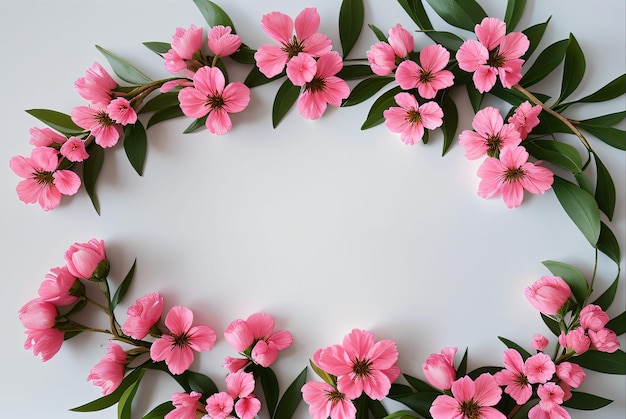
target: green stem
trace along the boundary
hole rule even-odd
[[[509,413],[507,416],[507,419],[509,419],[513,417],[521,408],[524,405],[516,405]]]
[[[108,316],[109,312],[108,308],[100,304],[88,297],[85,297],[86,301],[99,309],[104,312],[105,312]]]

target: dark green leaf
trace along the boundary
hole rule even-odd
[[[452,97],[446,93],[443,96],[441,105],[444,115],[442,129],[444,137],[444,140],[442,152],[442,156],[445,155],[455,138],[458,124],[458,115],[457,108]]]
[[[400,411],[394,412],[387,416],[386,419],[419,419],[415,416],[414,416],[413,412],[406,410],[402,410],[404,411]]]
[[[570,95],[579,85],[584,75],[586,67],[586,63],[584,55],[574,35],[570,33],[568,45],[566,50],[561,89],[561,93],[557,101],[559,103]]]
[[[249,73],[244,81],[245,85],[251,88],[260,86],[281,78],[286,75],[285,71],[271,78],[266,77],[263,73],[261,73],[257,66],[254,66]]]
[[[597,175],[597,181],[596,185],[595,198],[601,211],[607,216],[609,220],[612,220],[616,203],[616,196],[615,185],[609,172],[597,155],[594,152],[594,157],[596,165]]]
[[[528,38],[530,42],[529,48],[526,52],[522,57],[522,59],[527,60],[537,48],[544,34],[551,17],[546,21],[546,22],[534,25],[522,31]]]
[[[147,151],[147,137],[145,129],[142,123],[138,119],[135,124],[125,126],[125,130],[123,146],[129,161],[137,173],[141,176],[143,172]]]
[[[626,333],[626,312],[622,312],[622,313],[612,319],[607,323],[606,327],[612,330],[619,336]]]
[[[252,49],[243,43],[238,50],[230,56],[231,59],[239,63],[244,64],[255,64],[256,62],[254,58],[254,54],[256,53],[256,50]]]
[[[504,18],[506,25],[507,32],[511,32],[515,27],[518,23],[523,13],[524,9],[526,5],[526,0],[508,0]]]
[[[167,120],[174,119],[179,117],[184,116],[184,114],[179,106],[173,106],[171,107],[165,108],[155,112],[150,118],[147,124],[146,128],[150,128],[152,126],[156,124]]]
[[[457,51],[463,43],[463,39],[456,35],[450,32],[442,31],[425,31],[424,33],[429,37],[436,43],[440,44],[446,48],[451,51]]]
[[[596,410],[604,407],[612,403],[612,400],[606,399],[601,397],[586,393],[575,391],[571,391],[572,397],[566,401],[563,402],[563,406],[570,408],[581,410]]]
[[[53,129],[67,135],[73,135],[83,133],[85,130],[77,126],[73,121],[69,115],[57,111],[45,109],[30,109],[25,111],[32,116],[33,116]]]
[[[403,8],[409,16],[417,25],[421,30],[432,30],[433,27],[424,8],[421,0],[398,0],[398,2]]]
[[[474,0],[426,0],[429,4],[442,19],[453,26],[474,32],[475,25],[480,23],[487,15],[480,5]]]
[[[610,258],[619,266],[621,258],[621,253],[619,244],[615,236],[608,226],[601,221],[601,227],[600,236],[598,242],[598,250],[599,250]]]
[[[162,42],[145,42],[142,44],[152,51],[161,56],[166,53],[171,49],[171,45],[170,43]]]
[[[363,0],[343,0],[341,6],[339,16],[339,35],[344,59],[347,57],[358,39],[362,29],[364,20],[364,9]]]
[[[363,392],[363,394],[353,401],[353,403],[356,408],[356,419],[369,419],[369,412],[367,406],[367,401],[366,396]]]
[[[163,109],[168,108],[179,106],[178,93],[179,92],[171,91],[169,92],[160,94],[154,97],[148,101],[143,105],[139,111],[140,114],[158,111]]]
[[[483,366],[485,367],[480,367],[473,370],[467,373],[467,377],[468,376],[474,380],[484,373],[487,373],[493,375],[497,372],[502,370],[503,368],[504,367],[487,366]]]
[[[514,342],[510,340],[503,337],[498,336],[498,339],[502,342],[508,347],[506,348],[514,349],[519,352],[523,359],[525,360],[531,356],[531,354],[522,347]]]
[[[407,382],[415,391],[420,392],[428,392],[439,391],[431,386],[425,381],[407,374],[403,374],[403,376]]]
[[[381,419],[385,418],[389,415],[388,414],[386,410],[380,401],[371,399],[372,398],[368,398],[367,401],[368,409],[371,415],[375,419]]]
[[[203,16],[209,27],[218,26],[216,25],[228,26],[232,28],[232,33],[236,33],[235,28],[231,20],[227,14],[219,6],[212,2],[208,0],[194,0],[195,5],[197,6]]]
[[[193,121],[183,132],[183,134],[186,134],[194,132],[199,129],[206,125],[206,122],[208,115],[201,118],[199,118]]]
[[[626,117],[626,111],[617,112],[601,116],[583,120],[579,121],[587,125],[602,126],[613,126],[623,121]]]
[[[115,390],[110,394],[80,406],[70,409],[71,411],[78,412],[90,412],[102,410],[116,404],[120,399],[128,387],[129,387],[142,378],[144,372],[142,368],[136,368],[124,378],[116,390]]]
[[[144,419],[163,419],[168,413],[175,409],[174,408],[173,404],[169,401],[161,404],[157,406],[148,413],[141,418]]]
[[[578,151],[575,147],[562,142],[551,140],[533,140],[523,143],[528,152],[536,158],[540,160],[545,160],[557,166],[565,169],[573,173],[578,173],[582,171],[583,162]]]
[[[361,126],[361,130],[368,129],[380,124],[384,121],[383,112],[396,104],[394,97],[396,94],[402,92],[402,90],[398,85],[383,94],[375,100],[369,111],[368,115],[365,121]]]
[[[87,147],[87,151],[90,157],[84,161],[83,172],[83,182],[87,193],[97,213],[100,214],[100,206],[95,191],[96,182],[104,162],[104,149],[94,142]]]
[[[358,79],[374,75],[370,66],[365,64],[356,64],[354,65],[348,65],[343,67],[336,75],[338,77],[344,80],[349,80]]]
[[[484,95],[478,91],[472,83],[468,83],[466,86],[467,93],[473,109],[474,113],[478,112],[481,108],[482,101],[484,97]]]
[[[547,76],[563,61],[569,42],[570,41],[566,39],[553,43],[542,51],[532,65],[526,72],[519,84],[524,87],[530,86],[542,80]]]
[[[378,41],[383,42],[388,42],[388,38],[387,37],[379,28],[372,24],[368,24],[368,26],[372,31],[378,40]]]
[[[273,419],[291,419],[293,416],[302,398],[302,394],[301,390],[306,382],[307,368],[305,367],[289,386],[281,398],[276,409]]]
[[[601,296],[596,299],[592,304],[600,306],[606,312],[613,302],[615,297],[619,281],[619,277],[614,280],[614,281]]]
[[[96,45],[96,47],[105,57],[111,66],[116,75],[128,83],[140,85],[150,83],[152,80],[146,75],[124,60],[107,50],[101,47]]]
[[[611,127],[597,126],[587,124],[583,122],[580,122],[580,127],[604,142],[613,147],[617,148],[621,150],[626,150],[626,131]]]
[[[591,181],[584,173],[580,172],[574,174],[576,180],[578,184],[582,189],[591,194],[594,194],[595,188],[595,186]]]
[[[382,76],[374,76],[358,83],[353,89],[347,99],[343,102],[342,106],[352,106],[360,103],[372,97],[375,93],[394,80],[394,77]]]
[[[468,362],[468,348],[465,349],[465,350],[462,358],[457,369],[457,379],[460,378],[466,374]]]
[[[115,308],[123,298],[131,284],[133,279],[136,266],[136,258],[132,266],[129,271],[120,285],[117,289],[111,301],[111,308]]]
[[[288,79],[283,82],[283,83],[279,89],[274,100],[272,112],[272,123],[274,128],[276,128],[280,122],[295,103],[300,93],[301,87],[295,85]]]
[[[206,397],[219,391],[217,387],[211,378],[203,374],[188,370],[184,373],[191,389],[192,390],[204,394],[202,395]]]
[[[118,419],[131,419],[132,406],[132,402],[137,392],[144,370],[142,369],[140,374],[136,381],[129,386],[123,393],[118,403]]]
[[[605,101],[616,98],[622,95],[626,94],[626,74],[623,74],[607,84],[601,88],[597,91],[574,102],[596,102]]]
[[[555,336],[559,336],[561,332],[559,325],[559,323],[551,318],[541,313],[541,317],[544,322],[548,328]]]
[[[535,406],[539,403],[540,399],[536,398],[537,399],[532,399],[530,400],[517,411],[511,418],[512,419],[527,419],[528,417],[528,412]]]
[[[570,361],[576,363],[585,368],[595,371],[609,374],[626,375],[626,353],[619,349],[616,352],[610,353],[601,352],[596,350],[590,350],[578,356],[570,358]]]
[[[433,401],[442,393],[438,392],[419,392],[417,393],[389,394],[389,398],[398,402],[406,406],[420,415],[425,418],[431,418],[429,411]]]
[[[517,90],[513,89],[507,89],[497,85],[492,88],[490,93],[506,101],[512,105],[516,107],[528,99],[524,94]],[[541,101],[545,103],[551,97],[534,92],[530,92]],[[542,113],[541,115],[542,121],[545,116],[551,116],[550,114]],[[533,131],[533,134],[536,130],[536,127]],[[566,132],[570,132],[569,130]]]
[[[585,301],[589,293],[589,287],[586,279],[582,272],[573,266],[560,262],[548,260],[541,262],[545,267],[549,269],[551,273],[555,276],[561,277],[569,286],[576,301],[581,304]]]
[[[563,208],[575,224],[587,239],[593,247],[596,247],[600,232],[600,212],[597,204],[593,196],[576,185],[555,175],[552,187],[557,197]]]
[[[279,387],[276,375],[271,368],[265,368],[259,366],[257,369],[258,375],[260,379],[264,395],[265,396],[266,406],[270,414],[270,417],[273,417],[278,402],[279,394]]]

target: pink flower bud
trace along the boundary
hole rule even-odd
[[[210,49],[214,54],[222,57],[231,55],[238,50],[242,43],[241,38],[237,35],[231,33],[233,28],[220,25],[216,25],[211,28],[208,33],[208,45]]]
[[[612,353],[616,351],[620,347],[620,343],[615,332],[607,328],[603,328],[598,331],[589,330],[588,332],[591,342],[595,348],[599,351],[608,353]]]
[[[52,358],[60,349],[64,340],[64,333],[57,329],[49,328],[50,329],[34,330],[26,330],[27,338],[23,347],[27,350],[32,349],[34,355],[37,356],[41,354],[42,360],[44,362]]]
[[[547,338],[545,336],[535,333],[531,345],[533,348],[539,351],[543,351],[547,346],[549,342]]]
[[[234,348],[238,352],[244,352],[254,341],[254,335],[247,323],[247,322],[241,319],[237,319],[231,323],[224,332],[224,336],[229,345]]]
[[[567,284],[562,278],[554,276],[543,276],[537,281],[525,289],[525,296],[533,306],[542,313],[546,315],[555,315],[571,295],[571,290]]]
[[[223,362],[222,367],[226,368],[230,372],[236,372],[241,370],[247,366],[250,361],[246,358],[235,358],[227,356]]]
[[[108,262],[106,257],[104,241],[93,238],[87,243],[75,243],[65,252],[65,258],[69,272],[73,275],[79,278],[89,279],[93,277],[96,279],[104,279],[108,273]]]
[[[564,334],[562,333],[559,337],[559,343],[566,348],[574,350],[578,355],[585,353],[589,349],[591,342],[589,336],[586,335],[584,329],[581,327]]]
[[[442,349],[440,353],[431,354],[425,361],[422,366],[427,381],[433,386],[439,389],[450,389],[456,378],[456,371],[454,368],[454,357],[458,349],[455,347],[451,348],[447,347]]]
[[[127,311],[128,319],[122,326],[122,331],[129,336],[135,339],[143,339],[149,332],[152,326],[156,324],[160,317],[163,311],[163,297],[159,294],[155,292],[144,295],[136,300],[135,304],[129,307]]]
[[[92,381],[94,385],[102,387],[102,395],[108,395],[117,389],[124,377],[124,370],[127,359],[127,355],[120,345],[109,341],[108,351],[101,361],[91,369],[87,380]]]
[[[588,329],[594,331],[598,331],[604,327],[608,323],[609,319],[608,315],[602,310],[602,308],[596,305],[591,304],[586,306],[581,310],[580,315],[580,323],[583,328]]]
[[[570,386],[574,388],[579,387],[581,383],[585,380],[586,374],[582,368],[577,364],[572,363],[568,362],[563,362],[556,366],[556,373],[559,378]]]
[[[46,278],[39,287],[38,293],[42,300],[50,302],[58,306],[63,306],[71,304],[77,301],[78,297],[70,293],[76,281],[75,277],[69,273],[69,272],[66,266],[59,268],[52,268],[48,274],[44,277]]]
[[[43,330],[53,328],[56,322],[56,317],[58,314],[56,306],[50,302],[44,301],[40,298],[37,298],[26,303],[19,311],[19,320],[26,329],[35,330]]]
[[[251,353],[251,357],[254,362],[264,367],[268,367],[272,365],[276,360],[278,356],[278,348],[274,343],[270,342],[266,342],[263,340],[259,340],[255,345]]]

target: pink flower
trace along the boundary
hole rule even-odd
[[[36,147],[46,147],[58,145],[61,145],[67,141],[66,137],[56,132],[49,128],[45,128],[41,129],[37,127],[32,127],[29,131],[31,139],[30,140],[30,144]]]
[[[555,364],[554,363],[549,356],[543,353],[539,353],[528,358],[525,363],[525,372],[528,378],[528,380],[531,384],[544,383],[552,378],[556,370]]]
[[[306,83],[311,81],[315,75],[317,68],[317,62],[310,54],[300,53],[298,55],[292,58],[288,67],[287,68],[287,76],[292,83],[297,86],[304,86]]]
[[[76,277],[86,279],[94,278],[99,279],[104,279],[108,273],[108,268],[109,264],[106,255],[106,251],[104,241],[93,238],[86,243],[73,243],[65,253],[64,256],[69,272]]]
[[[222,367],[226,368],[229,372],[236,372],[240,370],[245,368],[248,365],[249,361],[247,358],[235,358],[228,356],[225,359],[224,364],[223,362]]]
[[[450,53],[442,46],[437,44],[428,46],[421,50],[419,56],[420,65],[413,61],[407,60],[399,64],[395,77],[401,88],[407,90],[417,87],[420,97],[427,99],[431,99],[435,97],[438,91],[454,84],[454,75],[449,71],[445,69],[450,58]]]
[[[164,416],[164,419],[196,419],[196,412],[200,410],[202,406],[198,401],[202,396],[202,394],[194,391],[190,393],[180,392],[174,393],[171,397],[172,404],[174,405],[175,409],[171,411]]]
[[[261,406],[260,401],[251,393],[254,389],[255,385],[253,374],[240,371],[228,375],[225,380],[227,387],[227,392],[222,392],[214,394],[207,399],[206,410],[212,419],[223,419],[229,416],[232,412],[234,407],[235,412],[240,419],[251,419],[255,417],[260,410]]]
[[[223,57],[232,55],[234,53],[238,50],[242,43],[240,38],[237,34],[232,34],[232,28],[220,25],[216,25],[209,30],[208,35],[208,46],[215,55]]]
[[[71,294],[72,288],[76,282],[76,278],[70,273],[66,266],[63,267],[51,268],[50,273],[46,274],[45,279],[41,284],[39,288],[38,293],[42,300],[52,303],[57,306],[64,306],[72,304],[78,300],[77,296]]]
[[[194,59],[194,55],[201,51],[203,40],[203,29],[191,24],[190,29],[177,28],[172,38],[171,49],[163,55],[165,69],[169,72],[174,74],[185,70],[186,76],[191,77],[200,64]]]
[[[531,345],[534,349],[538,351],[542,351],[546,348],[549,343],[548,339],[544,336],[540,334],[536,333],[535,333],[532,340]]]
[[[42,358],[42,363],[52,358],[60,349],[64,340],[64,333],[57,329],[51,328],[49,329],[44,329],[40,330],[28,329],[25,332],[27,336],[24,346],[26,350],[32,349],[34,355],[37,356],[41,354]]]
[[[524,404],[529,400],[532,395],[532,386],[526,374],[526,369],[522,358],[518,351],[514,349],[509,349],[504,352],[504,361],[505,369],[495,373],[494,377],[498,385],[505,386],[505,393],[510,395],[515,400],[518,405]]]
[[[23,305],[18,312],[20,321],[26,329],[35,330],[43,330],[53,328],[56,323],[56,318],[58,314],[57,307],[52,303],[44,300],[40,298],[36,298]]]
[[[556,366],[556,374],[559,378],[570,386],[574,388],[579,387],[586,378],[586,374],[582,368],[577,364],[572,363],[568,362],[562,362]]]
[[[250,89],[242,83],[236,82],[226,85],[223,73],[216,67],[201,67],[193,77],[194,87],[183,88],[178,95],[181,109],[185,115],[195,118],[201,118],[208,114],[206,121],[206,127],[211,133],[221,135],[227,133],[232,127],[232,122],[228,114],[239,112],[246,108],[250,100]]]
[[[125,368],[127,360],[127,355],[120,345],[109,341],[107,353],[98,364],[91,368],[87,381],[92,381],[94,385],[102,387],[102,395],[110,395],[114,390],[118,388],[124,377]]]
[[[571,331],[566,334],[562,332],[559,337],[559,341],[560,345],[564,347],[575,351],[579,355],[585,353],[589,348],[591,344],[591,341],[589,337],[585,332],[584,328],[580,327]]]
[[[352,419],[356,417],[356,409],[353,403],[342,393],[330,385],[324,382],[316,382],[312,381],[305,384],[302,388],[303,399],[309,406],[309,413],[312,419],[326,419],[330,417],[332,419]]]
[[[497,411],[493,406],[499,402],[502,391],[491,374],[484,373],[474,381],[468,376],[463,377],[454,382],[451,389],[453,397],[446,395],[438,396],[434,401],[429,411],[434,419],[466,418],[479,419],[506,419],[505,415]]]
[[[86,151],[85,143],[82,139],[75,137],[71,137],[60,147],[60,153],[71,162],[82,162],[90,156]]]
[[[135,111],[128,100],[122,97],[119,97],[110,102],[106,109],[106,111],[110,118],[114,120],[115,122],[124,126],[130,124],[136,123],[137,119],[137,115]]]
[[[113,91],[118,85],[117,83],[99,63],[95,62],[86,72],[85,76],[76,80],[74,86],[80,96],[89,101],[94,105],[107,106],[113,97]]]
[[[545,315],[552,316],[557,314],[559,310],[569,298],[571,294],[571,290],[569,286],[562,278],[554,276],[543,276],[538,280],[524,290],[524,294],[533,307]]]
[[[388,30],[388,42],[378,42],[372,45],[370,49],[366,53],[367,58],[374,73],[381,76],[391,74],[394,69],[396,69],[398,60],[406,58],[408,54],[414,50],[414,40],[412,34],[399,24]]]
[[[513,115],[508,120],[509,123],[514,125],[516,129],[519,133],[522,140],[526,139],[528,134],[532,131],[533,128],[537,126],[540,122],[538,116],[542,109],[540,105],[532,106],[527,100],[517,107]]]
[[[588,335],[591,341],[591,344],[599,351],[608,353],[612,353],[616,351],[620,347],[620,343],[615,332],[607,328],[603,328],[597,331],[588,330]]]
[[[135,339],[143,339],[160,318],[163,311],[163,297],[156,292],[152,292],[143,296],[136,300],[135,304],[131,305],[127,310],[127,320],[122,326],[122,331],[129,336]]]
[[[228,417],[232,412],[234,405],[234,401],[232,397],[227,393],[223,392],[219,392],[211,395],[206,401],[206,410],[209,415],[210,419],[224,419]]]
[[[162,84],[159,90],[162,93],[166,93],[170,91],[179,86],[186,87],[193,87],[193,82],[189,80],[185,79],[174,79],[176,80],[171,80],[166,82]]]
[[[482,179],[479,185],[478,193],[481,197],[489,199],[500,194],[508,208],[515,208],[522,204],[524,190],[534,194],[542,194],[552,186],[554,173],[536,163],[528,162],[529,153],[522,147],[507,146],[502,149],[499,159],[489,157],[482,163],[477,172],[478,176]]]
[[[211,350],[216,340],[216,334],[210,327],[202,325],[198,326],[192,326],[193,320],[193,315],[192,311],[185,307],[175,306],[167,313],[165,320],[165,324],[172,334],[164,334],[152,344],[150,351],[150,355],[153,360],[157,362],[165,360],[166,365],[172,374],[181,374],[189,368],[194,359],[194,351],[202,352]]]
[[[473,131],[469,130],[464,130],[459,136],[459,143],[466,151],[465,157],[471,160],[477,159],[486,155],[497,158],[502,148],[506,146],[516,146],[520,144],[521,140],[519,133],[512,124],[504,124],[502,116],[498,109],[491,107],[486,107],[477,112],[472,122]]]
[[[385,124],[390,131],[401,134],[400,138],[402,142],[408,145],[413,145],[421,141],[424,135],[424,128],[432,130],[442,125],[443,111],[437,103],[431,101],[427,102],[420,106],[415,97],[409,93],[405,92],[401,92],[394,96],[395,101],[401,107],[392,107],[384,111]]]
[[[116,145],[122,134],[122,128],[120,124],[116,123],[108,113],[106,107],[96,104],[93,107],[81,106],[73,108],[71,112],[71,117],[74,123],[80,127],[91,132],[95,138],[95,142],[103,148],[112,147]]]
[[[598,331],[602,329],[608,323],[609,319],[608,315],[603,311],[601,307],[597,305],[589,304],[582,309],[580,313],[580,323],[583,328],[592,330],[593,331]]]
[[[439,389],[450,389],[456,378],[456,371],[454,367],[454,358],[459,348],[453,347],[454,348],[444,347],[439,354],[431,354],[425,361],[422,366],[423,371],[428,382],[433,386]]]
[[[72,195],[76,193],[81,183],[79,176],[70,170],[57,170],[58,162],[58,154],[53,148],[45,147],[36,147],[31,152],[31,157],[16,156],[11,159],[9,164],[14,173],[25,179],[18,183],[16,189],[19,199],[26,204],[37,203],[46,211],[52,210],[58,206],[62,195]]]
[[[474,72],[473,79],[475,86],[482,93],[490,90],[495,84],[498,75],[503,86],[509,88],[518,83],[522,77],[521,70],[524,60],[520,58],[526,51],[530,44],[528,38],[523,33],[517,32],[506,33],[505,22],[495,18],[484,18],[481,23],[475,26],[475,32],[479,41],[468,40],[463,43],[455,56],[461,69],[468,72]]]
[[[529,411],[528,414],[529,419],[557,419],[561,418],[565,419],[569,419],[570,415],[559,405],[563,403],[564,392],[558,385],[552,382],[540,385],[537,390],[537,394],[541,401]]]
[[[267,35],[281,45],[262,45],[254,55],[258,69],[267,77],[270,78],[280,74],[291,59],[302,52],[315,57],[321,57],[332,49],[332,42],[328,36],[317,32],[320,25],[320,16],[315,8],[306,8],[295,18],[295,25],[292,18],[280,12],[273,12],[263,15],[260,26]],[[293,34],[295,26],[295,37]]]
[[[348,85],[345,81],[334,75],[341,70],[343,65],[342,60],[337,52],[331,51],[320,57],[317,61],[315,74],[311,80],[304,84],[303,91],[298,101],[298,109],[301,115],[307,119],[314,120],[320,118],[327,108],[327,104],[334,106],[340,106],[343,99],[347,98],[350,92]]]
[[[343,340],[343,345],[335,345],[322,350],[319,354],[319,367],[337,377],[337,390],[350,399],[355,399],[365,392],[371,399],[380,400],[387,395],[391,387],[391,383],[399,374],[399,369],[395,364],[398,358],[398,353],[396,343],[390,340],[374,341],[374,337],[371,332],[357,329],[353,329]]]

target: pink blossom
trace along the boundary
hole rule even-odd
[[[589,348],[591,344],[591,341],[589,337],[585,332],[584,328],[580,327],[566,333],[562,333],[559,337],[559,341],[560,345],[564,347],[575,351],[579,355],[585,353]]]
[[[91,368],[89,376],[87,378],[88,381],[92,381],[94,385],[102,387],[102,395],[110,395],[114,390],[118,388],[124,377],[125,368],[127,360],[127,355],[121,346],[109,340],[107,353],[98,364]]]
[[[116,123],[123,125],[123,126],[136,123],[137,119],[137,115],[130,102],[126,99],[122,97],[119,97],[110,102],[106,109],[106,112],[112,120],[113,119]]]
[[[211,395],[206,401],[206,410],[209,415],[210,419],[223,419],[227,418],[231,414],[234,407],[234,401],[232,397],[228,393],[224,392],[219,392]]]
[[[454,358],[457,352],[458,348],[454,347],[445,347],[438,353],[431,354],[425,361],[422,366],[423,371],[428,382],[436,388],[445,390],[450,389],[456,378],[456,371],[454,367]]]
[[[291,59],[301,53],[305,53],[313,57],[321,57],[332,49],[332,42],[328,36],[317,32],[320,25],[320,16],[315,8],[305,8],[296,18],[294,22],[292,18],[280,12],[273,12],[263,15],[260,26],[267,35],[280,45],[262,45],[254,55],[258,69],[267,77],[270,78],[280,74]],[[293,34],[295,26],[295,37]]]
[[[495,18],[484,18],[481,23],[475,26],[475,32],[479,41],[468,40],[463,43],[455,56],[461,69],[468,72],[474,72],[473,79],[475,87],[482,93],[490,90],[495,85],[498,75],[503,86],[509,88],[518,83],[522,77],[521,70],[524,60],[520,58],[526,51],[530,45],[528,38],[522,32],[513,32],[506,34],[505,22]]]
[[[434,98],[439,90],[452,86],[454,83],[454,75],[449,71],[444,69],[448,64],[450,57],[449,53],[442,45],[434,44],[426,47],[420,51],[419,58],[421,66],[412,60],[406,60],[399,64],[395,77],[401,88],[407,90],[417,88],[419,94],[422,98],[429,99]]]
[[[512,116],[508,120],[509,123],[514,125],[519,133],[522,140],[526,139],[528,135],[540,122],[538,116],[542,109],[540,105],[532,106],[527,100],[517,107]]]
[[[71,162],[81,162],[88,158],[89,155],[86,150],[85,143],[82,139],[75,137],[71,137],[60,147],[60,153]]]
[[[524,404],[529,400],[532,395],[532,386],[526,374],[526,368],[523,360],[519,352],[514,349],[509,349],[504,352],[504,361],[505,369],[495,373],[494,377],[498,385],[502,386],[506,386],[504,391],[514,399],[518,405]]]
[[[70,273],[66,266],[63,267],[51,268],[50,273],[46,274],[45,279],[41,284],[39,288],[38,293],[42,300],[52,303],[57,306],[64,306],[72,304],[78,300],[77,296],[71,294],[72,288],[76,282],[76,278]]]
[[[580,323],[583,328],[592,330],[593,331],[598,331],[605,327],[609,320],[608,316],[599,305],[589,304],[582,309],[580,313]]]
[[[174,393],[171,397],[172,404],[174,405],[175,409],[171,411],[164,416],[164,419],[196,419],[196,412],[201,410],[202,406],[198,401],[202,396],[202,394],[191,390],[191,393],[180,392]]]
[[[324,382],[316,382],[312,381],[306,383],[302,388],[303,399],[309,406],[309,413],[312,419],[326,419],[330,417],[332,419],[352,419],[356,417],[356,408],[352,402],[342,393],[330,385]]]
[[[477,159],[486,155],[497,158],[502,148],[506,146],[516,146],[520,144],[521,140],[519,133],[512,124],[505,124],[501,114],[498,109],[491,107],[486,107],[477,112],[472,122],[473,131],[469,130],[464,130],[459,136],[459,143],[466,151],[465,157],[471,160]]]
[[[158,362],[164,360],[169,369],[172,374],[181,374],[189,368],[194,359],[194,351],[200,352],[211,350],[216,340],[216,334],[210,327],[202,325],[196,326],[192,326],[193,320],[193,315],[192,311],[185,307],[179,306],[175,306],[166,314],[165,323],[171,334],[164,334],[152,344],[150,351],[150,355],[153,360]]]
[[[397,66],[397,61],[405,59],[409,53],[414,50],[414,40],[412,34],[399,24],[388,30],[388,42],[378,42],[372,45],[370,49],[366,53],[367,58],[374,73],[380,76],[384,76],[392,73]]]
[[[189,80],[185,79],[174,79],[176,80],[171,80],[166,82],[162,84],[159,90],[162,93],[166,93],[174,89],[175,88],[180,86],[185,87],[193,87],[193,82]]]
[[[85,76],[76,80],[74,86],[80,96],[89,101],[94,105],[107,106],[113,97],[113,90],[119,85],[99,63],[95,62],[86,72]]]
[[[222,367],[226,368],[230,372],[236,372],[245,368],[249,363],[249,359],[245,358],[235,358],[227,356],[223,362]]]
[[[240,419],[251,419],[255,417],[260,410],[261,406],[260,401],[251,393],[254,389],[255,385],[253,374],[247,372],[239,371],[228,375],[225,380],[227,387],[227,392],[216,393],[210,396],[207,400],[206,410],[212,419],[223,419],[230,416],[234,408],[235,412]]]
[[[620,347],[620,343],[615,332],[607,328],[603,328],[597,331],[588,330],[588,335],[594,348],[601,352],[612,353],[616,351]]]
[[[208,33],[208,45],[210,49],[215,55],[223,57],[232,55],[234,53],[238,50],[242,43],[241,38],[237,35],[231,33],[233,28],[220,25],[216,25],[211,28]]]
[[[41,129],[37,127],[33,127],[29,130],[30,136],[30,144],[36,147],[46,147],[58,145],[61,145],[67,141],[66,137],[56,132],[49,128],[45,128]]]
[[[538,280],[524,290],[524,294],[533,307],[542,313],[549,316],[556,315],[559,310],[569,298],[571,294],[571,290],[568,284],[562,278],[554,276],[543,276]]]
[[[586,378],[586,374],[582,368],[578,364],[567,362],[562,362],[556,366],[556,374],[559,378],[570,386],[574,388],[579,387]]]
[[[482,163],[477,172],[481,180],[479,186],[478,193],[481,197],[489,199],[500,194],[508,208],[515,208],[522,204],[524,190],[534,194],[542,194],[552,186],[554,173],[536,163],[528,162],[529,155],[524,147],[507,146],[502,149],[499,159],[489,157]]]
[[[400,138],[402,142],[408,145],[413,145],[421,141],[424,135],[424,129],[428,129],[432,130],[442,125],[443,111],[436,102],[430,101],[420,105],[414,96],[406,92],[402,92],[395,95],[394,98],[399,107],[392,107],[384,111],[385,124],[390,131],[401,134]]]
[[[41,354],[42,358],[42,363],[52,358],[60,349],[64,340],[64,333],[57,329],[51,328],[49,329],[44,329],[40,330],[28,329],[25,332],[27,336],[24,346],[26,350],[32,349],[34,355],[37,356]]]
[[[474,381],[468,376],[463,377],[454,382],[451,389],[453,397],[448,395],[442,395],[437,397],[434,401],[429,411],[434,419],[466,418],[479,419],[504,419],[507,417],[492,407],[498,403],[501,398],[502,391],[492,375],[484,373]]]
[[[236,113],[245,109],[250,100],[250,89],[242,83],[236,82],[226,85],[224,75],[218,67],[201,67],[193,77],[194,87],[183,88],[178,95],[180,106],[184,114],[193,118],[201,118],[208,114],[206,121],[206,127],[211,133],[221,135],[227,133],[232,127],[232,122],[228,113]]]
[[[194,55],[201,51],[203,40],[203,29],[191,24],[190,29],[177,28],[172,38],[171,49],[163,55],[165,69],[169,72],[173,74],[184,71],[187,77],[191,77],[200,64],[194,59]]]
[[[105,278],[108,273],[108,261],[106,257],[106,251],[104,241],[93,238],[86,243],[73,243],[65,253],[64,256],[69,272],[76,277],[86,279],[94,277],[100,279]]]
[[[528,378],[528,380],[531,384],[544,383],[552,378],[556,370],[555,364],[549,356],[543,353],[539,353],[528,358],[525,363],[525,372]]]
[[[531,343],[531,346],[538,351],[542,351],[546,348],[549,343],[548,339],[544,336],[540,334],[536,333],[535,333],[533,337],[533,339]]]
[[[552,382],[540,385],[537,391],[537,393],[541,401],[528,412],[529,419],[570,419],[570,416],[560,404],[562,404],[564,396],[563,390],[556,384]]]
[[[152,292],[145,295],[136,300],[135,304],[131,305],[127,310],[127,320],[122,326],[122,331],[129,336],[135,339],[143,339],[160,318],[163,311],[163,297],[156,292]]]
[[[348,85],[345,81],[334,75],[341,70],[343,65],[342,60],[337,52],[331,51],[321,56],[317,61],[315,74],[311,80],[304,84],[303,91],[298,100],[298,109],[301,115],[307,119],[314,120],[320,118],[327,108],[327,104],[334,106],[340,106],[343,99],[347,98],[350,92]]]
[[[15,156],[8,162],[14,173],[25,179],[18,183],[16,189],[19,199],[26,204],[37,203],[46,211],[52,210],[58,206],[62,195],[72,195],[76,193],[81,183],[79,176],[70,170],[57,170],[58,162],[58,154],[52,147],[36,147],[31,152],[31,157]]]
[[[399,374],[399,369],[395,364],[398,358],[398,353],[396,343],[390,340],[374,341],[374,337],[371,332],[357,329],[353,329],[343,340],[343,345],[334,345],[322,350],[319,354],[319,367],[337,377],[337,390],[350,399],[355,399],[365,392],[371,399],[380,400],[387,395],[391,387],[391,383]]]
[[[73,108],[71,112],[71,117],[74,123],[80,127],[90,132],[93,136],[97,144],[104,148],[112,147],[116,145],[122,134],[122,126],[114,121],[104,106],[95,104],[93,107],[81,106]]]
[[[317,68],[317,62],[310,54],[300,53],[292,58],[287,68],[287,76],[292,83],[297,86],[304,86],[306,83],[311,81],[315,75]]]
[[[52,303],[44,300],[40,298],[36,298],[23,305],[18,312],[20,321],[26,329],[35,330],[43,330],[53,328],[56,323],[56,318],[58,314],[57,307]]]

